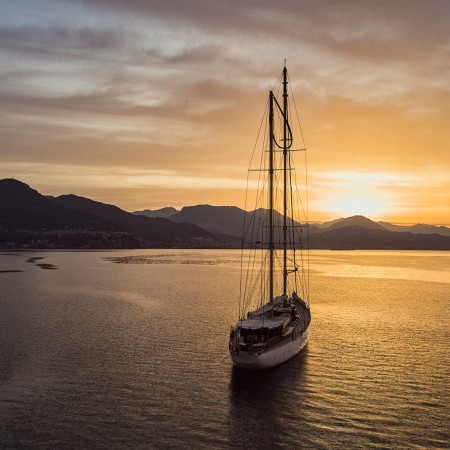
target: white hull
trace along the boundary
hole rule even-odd
[[[295,340],[287,339],[265,351],[257,352],[240,351],[236,353],[231,352],[231,357],[234,365],[241,368],[256,370],[266,369],[277,366],[285,362],[300,352],[307,343],[309,337],[311,325],[309,325],[307,329],[299,336]]]

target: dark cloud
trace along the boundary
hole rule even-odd
[[[167,2],[156,0],[77,0],[82,4],[99,10],[112,9],[120,13],[139,16],[172,24],[174,28],[181,27],[203,30],[216,34],[246,36],[270,39],[291,39],[324,44],[338,42],[364,41],[371,42],[389,42],[395,43],[398,38],[408,37],[410,41],[417,41],[422,45],[433,47],[439,45],[450,37],[448,24],[450,17],[450,3],[446,0],[376,0],[317,0],[313,2],[309,0],[256,0],[243,2],[238,0],[195,0],[187,2],[183,0],[175,0]],[[371,49],[366,47],[365,52],[369,54]],[[389,53],[390,47],[384,50]],[[404,43],[402,38],[399,43]]]
[[[168,118],[196,122],[201,120],[203,116],[211,117],[211,111],[227,107],[231,104],[235,104],[242,91],[236,86],[224,84],[214,80],[208,79],[185,83],[181,82],[177,85],[160,83],[160,89],[171,90],[171,94],[169,98],[154,105],[147,105],[139,101],[139,92],[148,93],[141,85],[137,91],[127,87],[133,84],[134,77],[129,76],[126,84],[121,89],[114,83],[100,91],[93,90],[84,94],[80,93],[69,95],[47,95],[7,90],[0,93],[0,102],[9,113],[41,116],[46,113],[65,114],[74,115],[78,113],[89,113],[130,118],[134,117],[161,118]],[[14,73],[2,75],[4,80],[10,80],[14,78],[29,79],[32,73]],[[134,93],[132,98],[126,97],[130,92]]]
[[[72,27],[66,27],[55,25],[44,26],[38,25],[23,25],[16,27],[0,27],[0,47],[4,49],[14,50],[27,49],[42,49],[46,51],[50,49],[81,50],[95,50],[116,49],[123,45],[124,34],[114,30],[108,29],[84,27],[80,28]]]

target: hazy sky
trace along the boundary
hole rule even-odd
[[[15,177],[45,194],[75,193],[131,210],[200,204],[243,206],[248,164],[270,86],[278,77],[286,58],[308,150],[308,167],[310,219],[325,220],[360,213],[373,219],[407,223],[424,222],[450,225],[450,1],[446,0],[126,0],[0,0],[0,178]]]

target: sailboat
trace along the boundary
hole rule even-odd
[[[299,353],[307,344],[311,327],[311,313],[309,303],[309,251],[307,247],[307,206],[302,198],[302,189],[299,185],[294,165],[294,155],[305,154],[304,142],[299,149],[294,134],[303,140],[301,128],[292,118],[296,112],[296,107],[291,106],[292,98],[286,63],[276,89],[270,90],[263,123],[266,131],[262,144],[262,153],[258,169],[249,168],[249,172],[257,172],[259,177],[256,190],[256,203],[251,219],[244,224],[243,251],[241,262],[241,280],[238,322],[231,328],[229,339],[229,351],[233,365],[245,369],[266,369],[280,365]]]

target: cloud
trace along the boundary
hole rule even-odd
[[[200,45],[195,47],[184,48],[173,53],[169,54],[160,48],[151,48],[146,51],[146,55],[157,62],[163,64],[171,65],[176,64],[190,65],[203,64],[210,64],[216,61],[223,59],[223,48],[218,45]]]
[[[37,49],[41,48],[46,50],[51,49],[65,49],[102,50],[116,48],[123,44],[123,34],[116,31],[108,29],[84,27],[78,28],[66,27],[54,25],[49,26],[27,25],[23,25],[18,27],[9,26],[0,28],[0,43],[3,49],[23,49],[32,48]]]
[[[73,166],[74,173],[90,167],[107,172],[118,168],[175,171],[185,183],[186,193],[176,190],[179,198],[204,200],[208,194],[188,189],[193,177],[245,179],[245,172],[265,104],[267,92],[278,75],[286,57],[307,143],[310,168],[317,172],[348,171],[355,173],[404,172],[407,178],[424,168],[435,177],[450,166],[448,125],[450,93],[447,77],[450,69],[450,3],[446,1],[400,1],[342,0],[218,1],[93,0],[47,1],[38,8],[34,1],[11,2],[0,20],[0,162]],[[175,191],[158,187],[162,198],[178,202]],[[324,199],[329,194],[325,185],[318,183],[316,189]],[[214,188],[214,196],[226,199],[225,191]],[[233,190],[237,204],[240,187]],[[80,188],[89,181],[80,176]],[[133,187],[133,203],[139,188]],[[153,191],[153,206],[158,202]]]
[[[125,52],[127,41],[132,34],[125,35],[118,30],[112,30],[105,27],[79,27],[72,24],[67,26],[55,25],[42,25],[31,24],[18,26],[0,26],[0,66],[3,70],[9,66],[13,68],[17,67],[22,70],[32,68],[41,72],[50,71],[56,75],[63,76],[69,74],[73,71],[79,72],[81,68],[85,68],[89,71],[94,65],[99,64],[117,63],[117,55],[121,49]]]

